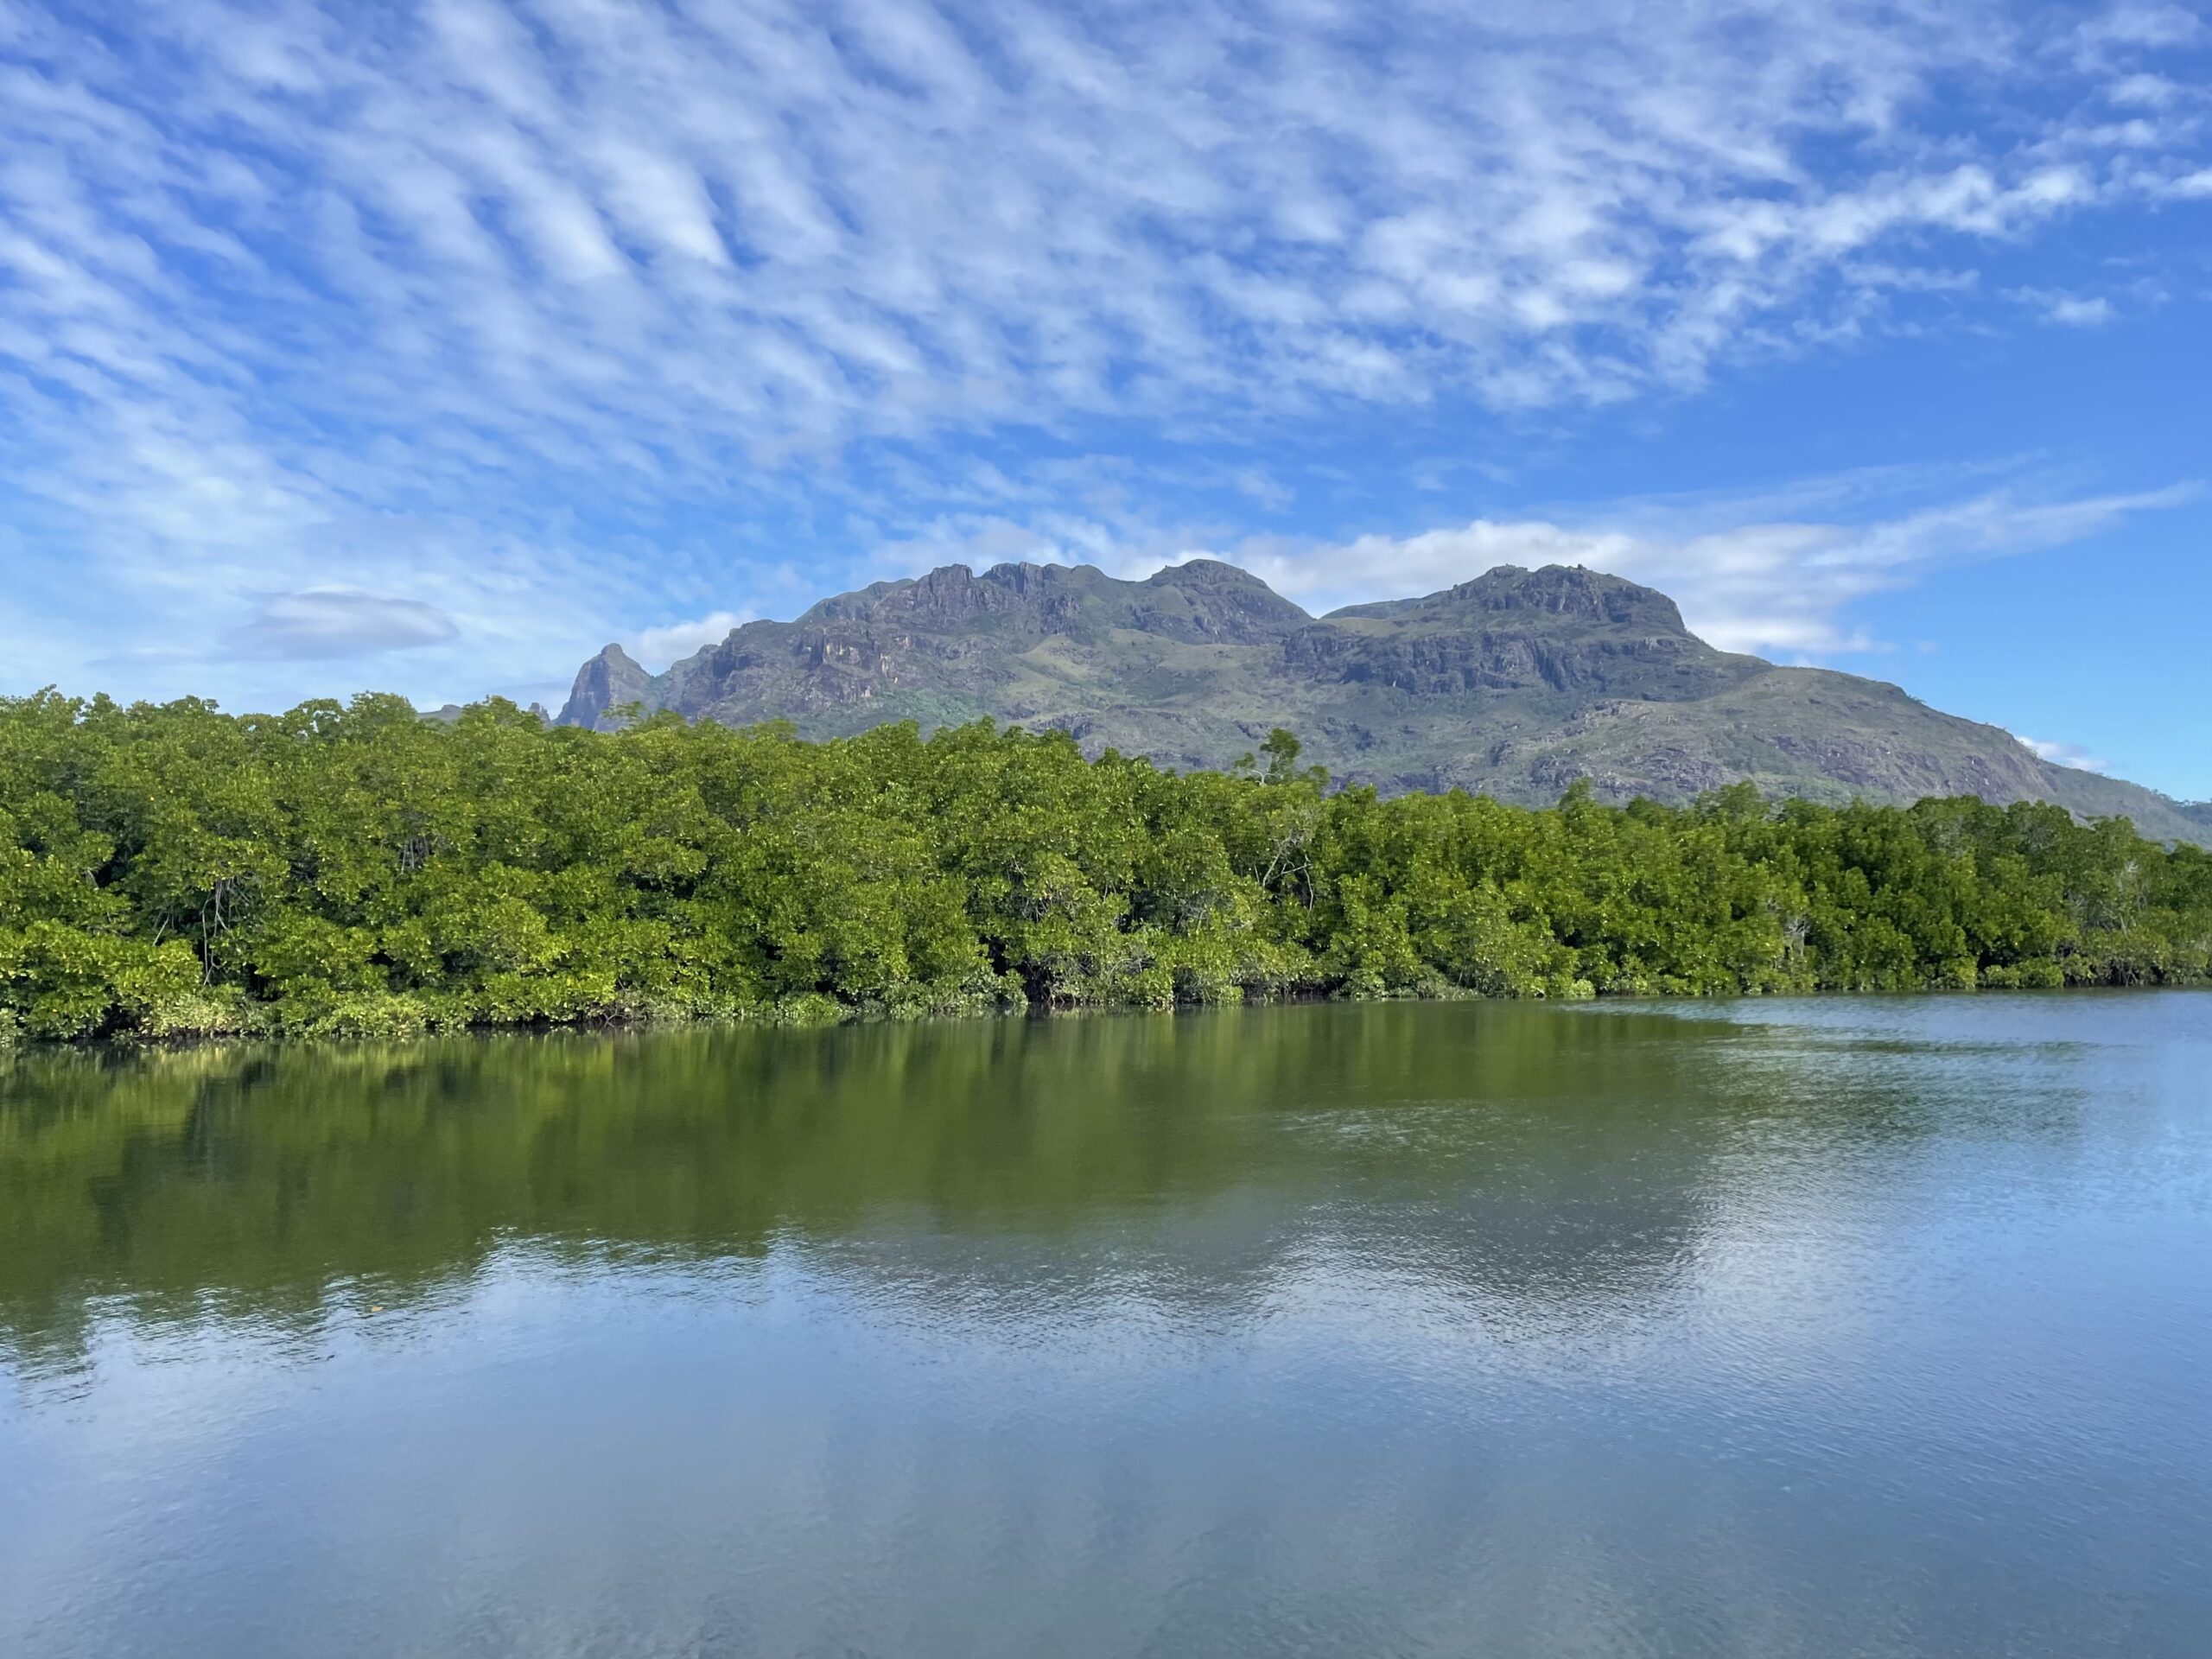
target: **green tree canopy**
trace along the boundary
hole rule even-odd
[[[1382,799],[1299,766],[1300,741],[1278,728],[1236,772],[1178,774],[1115,753],[1087,760],[1067,735],[969,724],[922,737],[911,723],[810,744],[779,725],[740,731],[652,715],[611,734],[551,728],[499,699],[432,722],[392,696],[307,703],[280,715],[228,716],[203,701],[127,706],[48,693],[0,701],[0,1032],[51,1039],[279,1030],[331,1033],[722,1014],[798,1020],[1105,1004],[1157,1007],[1296,994],[1562,996],[2197,982],[2212,976],[2212,856],[2144,841],[2123,819],[2078,824],[2060,808],[1946,798],[1904,808],[1767,802],[1742,785],[1683,806],[1603,804],[1581,788],[1542,811],[1459,793]]]

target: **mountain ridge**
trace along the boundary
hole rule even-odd
[[[785,718],[804,737],[841,736],[884,721],[912,719],[927,729],[979,718],[1066,730],[1090,753],[1111,747],[1180,767],[1228,766],[1274,726],[1290,727],[1336,778],[1393,792],[1466,787],[1523,804],[1545,804],[1581,779],[1601,798],[1681,799],[1742,779],[1769,793],[1833,802],[1970,793],[1992,801],[2050,800],[2086,816],[2125,816],[2158,838],[2212,842],[2212,804],[2184,804],[2137,785],[2046,762],[2004,730],[1935,710],[1890,683],[1718,651],[1688,631],[1674,601],[1659,591],[1580,566],[1499,567],[1440,592],[1311,614],[1236,565],[1197,559],[1128,582],[1090,567],[1003,563],[979,574],[960,563],[823,599],[790,622],[753,620],[654,676],[612,644],[581,668],[558,723],[610,728],[626,703],[739,726]]]

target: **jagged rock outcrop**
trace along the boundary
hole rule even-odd
[[[782,718],[818,738],[911,718],[926,728],[984,717],[1069,731],[1090,753],[1113,747],[1179,767],[1228,766],[1277,724],[1293,728],[1338,778],[1396,791],[1465,786],[1522,802],[1548,802],[1580,779],[1606,798],[1681,798],[1743,779],[1769,791],[1834,801],[1972,792],[1993,800],[2050,799],[2083,812],[2129,815],[2149,835],[2212,840],[2212,805],[2187,806],[2132,785],[2049,765],[1999,729],[1942,715],[1882,682],[1719,652],[1688,632],[1674,601],[1657,591],[1580,567],[1501,568],[1437,594],[1310,615],[1248,573],[1217,561],[1194,561],[1131,582],[1086,568],[1008,563],[978,574],[959,564],[824,600],[791,622],[755,621],[654,677],[612,645],[582,669],[559,722],[607,727],[607,709],[631,702],[740,726]]]
[[[621,723],[609,716],[608,710],[633,702],[652,702],[654,679],[618,645],[610,644],[579,670],[569,696],[556,720],[555,724],[590,727],[598,729],[611,729]]]

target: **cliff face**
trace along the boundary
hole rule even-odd
[[[1655,590],[1580,567],[1548,566],[1534,571],[1503,565],[1471,581],[1430,595],[1347,607],[1330,613],[1331,620],[1456,626],[1480,626],[1483,618],[1513,618],[1525,625],[1534,618],[1564,625],[1618,629],[1643,635],[1689,637],[1675,602]]]
[[[830,631],[854,624],[925,633],[980,633],[1004,638],[1059,635],[1093,639],[1119,628],[1193,643],[1246,644],[1272,639],[1309,620],[1304,612],[1241,569],[1208,560],[1163,569],[1144,582],[1118,582],[1091,568],[1003,563],[977,576],[963,565],[945,566],[917,579],[881,584],[820,602],[792,625],[803,630]]]
[[[1348,607],[1294,635],[1286,646],[1286,663],[1297,674],[1399,688],[1424,697],[1483,691],[1680,700],[1713,695],[1769,667],[1757,659],[1720,654],[1688,632],[1674,601],[1651,589],[1578,568],[1550,567],[1532,572],[1504,566],[1473,581],[1427,597]]]
[[[621,723],[610,718],[607,711],[634,702],[652,704],[654,679],[617,645],[610,644],[582,667],[575,677],[569,697],[555,720],[556,724],[584,726],[608,730]]]
[[[1938,713],[1884,683],[1718,652],[1688,632],[1673,601],[1651,589],[1582,568],[1500,569],[1440,593],[1311,616],[1244,571],[1201,560],[1128,582],[1089,568],[1005,563],[978,575],[959,565],[824,600],[792,622],[756,621],[654,677],[612,645],[582,668],[560,722],[607,727],[607,709],[629,702],[737,725],[786,718],[805,736],[842,735],[885,721],[915,720],[925,728],[983,717],[1067,730],[1093,753],[1109,747],[1181,767],[1228,766],[1276,724],[1293,728],[1336,777],[1392,791],[1466,786],[1520,802],[1545,803],[1582,778],[1606,798],[1680,798],[1746,778],[1768,791],[1832,800],[1972,793],[1992,800],[2050,799],[2085,812],[2128,814],[2146,834],[2212,840],[2212,806],[2189,807],[2137,786],[2045,764],[2002,731]]]

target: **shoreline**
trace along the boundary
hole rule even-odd
[[[115,1033],[91,1039],[34,1039],[0,1032],[0,1063],[41,1055],[124,1056],[181,1052],[256,1045],[281,1047],[385,1046],[474,1037],[645,1034],[715,1027],[798,1032],[1017,1020],[1036,1022],[1107,1016],[1173,1018],[1258,1008],[1482,1003],[1506,1006],[1540,1003],[1576,1007],[1875,999],[1887,1001],[2018,996],[2047,999],[2100,993],[2116,995],[2212,991],[2202,982],[2126,984],[2086,981],[2062,985],[1751,988],[1704,992],[1604,991],[1577,996],[1498,995],[1470,990],[1344,995],[1311,991],[1160,1004],[1130,1001],[896,1011],[844,1007],[833,1014],[769,1008],[586,1017],[573,1020],[429,1021],[404,1029],[326,1031],[274,1020],[219,1030]]]

